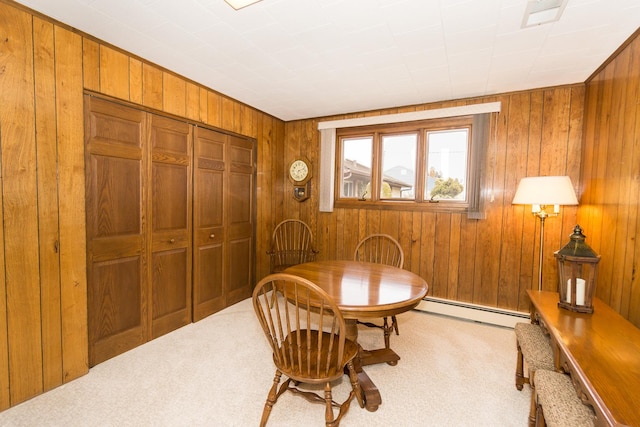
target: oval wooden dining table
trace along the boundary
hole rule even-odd
[[[317,284],[331,296],[340,308],[346,321],[348,338],[357,342],[357,319],[377,319],[399,314],[415,308],[426,295],[428,291],[428,285],[424,279],[409,271],[388,265],[346,260],[327,260],[300,264],[288,268],[283,272],[305,278]],[[361,347],[355,362],[362,393],[359,398],[369,411],[375,411],[382,402],[380,392],[361,366],[377,363],[395,364],[400,358],[391,348],[366,350]]]

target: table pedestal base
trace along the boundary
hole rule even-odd
[[[377,410],[379,405],[382,403],[380,392],[373,382],[363,369],[359,357],[356,357],[354,361],[354,367],[357,374],[359,385],[360,383],[360,395],[356,397],[368,411],[373,412]]]
[[[359,346],[359,351],[358,355],[354,360],[354,366],[357,373],[359,384],[360,382],[361,395],[357,397],[360,403],[361,401],[367,410],[372,412],[377,410],[382,401],[380,393],[378,389],[371,379],[362,368],[363,366],[381,363],[387,363],[395,366],[400,358],[394,351],[389,348],[385,348],[372,350],[366,350]],[[353,319],[346,319],[347,337],[357,342],[357,321]]]
[[[386,363],[394,367],[401,358],[392,349],[388,348],[384,348],[372,350],[365,350],[361,348],[359,356],[361,361],[362,366],[363,366],[381,363]]]

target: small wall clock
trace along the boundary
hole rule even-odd
[[[293,196],[297,201],[301,202],[309,198],[310,188],[310,180],[312,176],[312,169],[309,160],[303,157],[301,157],[294,160],[290,163],[288,171],[289,173],[289,178],[294,185],[293,192]]]

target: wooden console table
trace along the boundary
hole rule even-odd
[[[586,403],[592,406],[596,414],[596,426],[640,426],[640,404],[638,400],[640,393],[640,330],[608,306],[598,298],[594,298],[594,314],[572,312],[558,307],[559,295],[555,292],[546,292],[527,290],[532,304],[531,309],[532,322],[538,321],[550,334],[557,368],[561,368],[570,374],[578,395]]]

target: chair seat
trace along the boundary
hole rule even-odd
[[[327,332],[322,332],[322,343],[320,349],[318,349],[319,334],[315,331],[300,330],[294,331],[288,335],[279,349],[290,354],[296,354],[300,348],[299,357],[292,357],[292,364],[288,366],[280,366],[280,370],[286,375],[292,379],[307,382],[312,382],[316,380],[320,383],[325,383],[328,379],[331,381],[340,378],[344,375],[343,367],[358,354],[358,345],[349,339],[345,339],[343,358],[341,361],[336,361],[337,352],[329,350],[330,343],[336,343],[335,338],[331,341],[331,334]],[[321,366],[329,366],[329,371],[325,372],[320,372],[319,363],[319,352],[321,359]],[[331,355],[331,360],[327,364],[327,355]]]
[[[578,397],[569,375],[561,373],[544,370],[539,370],[536,374],[536,398],[537,404],[542,408],[541,413],[547,426],[552,427],[571,427],[594,426],[595,417],[592,409],[583,403]]]
[[[517,340],[522,352],[523,357],[530,371],[535,371],[539,369],[545,369],[553,371],[555,369],[553,355],[549,340],[544,333],[539,325],[521,322],[516,324],[514,328]]]

